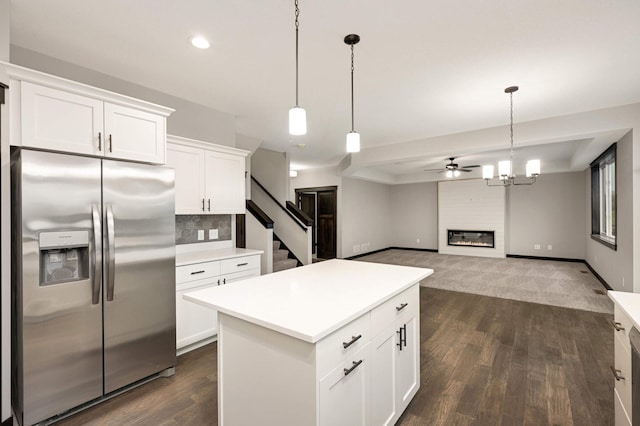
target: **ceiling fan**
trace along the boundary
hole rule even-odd
[[[471,169],[481,167],[480,165],[476,165],[460,166],[456,163],[454,163],[455,157],[449,157],[449,163],[445,165],[444,169],[441,168],[437,169],[428,169],[423,171],[431,172],[435,172],[446,173],[447,177],[459,176],[461,172],[471,172]]]

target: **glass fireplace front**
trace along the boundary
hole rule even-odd
[[[453,246],[466,246],[475,247],[494,248],[494,231],[459,230],[448,230],[448,245]]]

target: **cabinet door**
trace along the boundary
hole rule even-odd
[[[187,300],[183,299],[182,295],[189,292],[217,286],[217,279],[200,286],[189,286],[189,288],[178,290],[176,296],[176,346],[178,350],[184,347],[213,336],[217,333],[217,315],[216,311]]]
[[[175,168],[175,204],[176,214],[203,214],[205,194],[204,185],[204,151],[200,149],[174,144],[167,144],[167,166]]]
[[[351,358],[319,381],[319,425],[324,426],[354,426],[371,424],[370,419],[370,368],[369,345],[366,345]]]
[[[400,413],[402,413],[418,390],[420,381],[419,371],[419,317],[414,316],[403,324],[403,342],[397,342],[402,344],[402,350],[397,350],[396,371],[396,381],[397,405]]]
[[[26,82],[21,82],[21,118],[22,146],[90,155],[102,155],[104,151],[103,114],[104,102],[50,88],[40,86]]]
[[[164,164],[166,159],[166,140],[165,117],[123,106],[104,103],[104,119],[106,139],[105,155],[112,158],[125,159],[151,163]]]
[[[211,151],[205,151],[205,183],[207,203],[207,213],[220,214],[232,214],[236,213],[240,214],[245,213],[245,158],[242,156]]]
[[[396,383],[396,372],[397,354],[399,353],[397,328],[392,327],[381,333],[373,339],[371,344],[372,360],[371,384],[372,388],[372,425],[393,425],[396,418],[398,417]]]

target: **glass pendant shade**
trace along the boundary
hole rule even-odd
[[[494,166],[492,165],[486,165],[484,166],[483,167],[483,179],[492,179],[494,174]]]
[[[455,177],[459,177],[461,173],[459,170],[455,170],[453,173],[453,174]]]
[[[346,139],[346,151],[349,153],[355,153],[360,151],[360,134],[356,132],[352,131],[347,134]]]
[[[453,172],[451,170],[447,170],[445,174],[446,177],[449,178],[453,177]]]
[[[302,107],[296,106],[289,110],[289,133],[292,135],[305,135],[307,131],[306,118],[306,111]]]
[[[506,178],[510,177],[511,175],[511,162],[507,160],[503,160],[505,161],[500,161],[498,164],[498,173],[500,178],[504,180]]]
[[[539,159],[535,159],[533,160],[529,160],[526,165],[526,177],[538,176],[540,173],[541,164]]]

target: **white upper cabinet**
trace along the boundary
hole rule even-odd
[[[176,214],[241,214],[245,212],[245,161],[248,151],[193,140],[174,136],[168,136],[167,153],[167,165],[175,169]]]
[[[41,149],[158,164],[164,164],[166,159],[166,117],[174,110],[118,94],[12,65],[7,65],[11,79],[12,89],[11,144]]]

